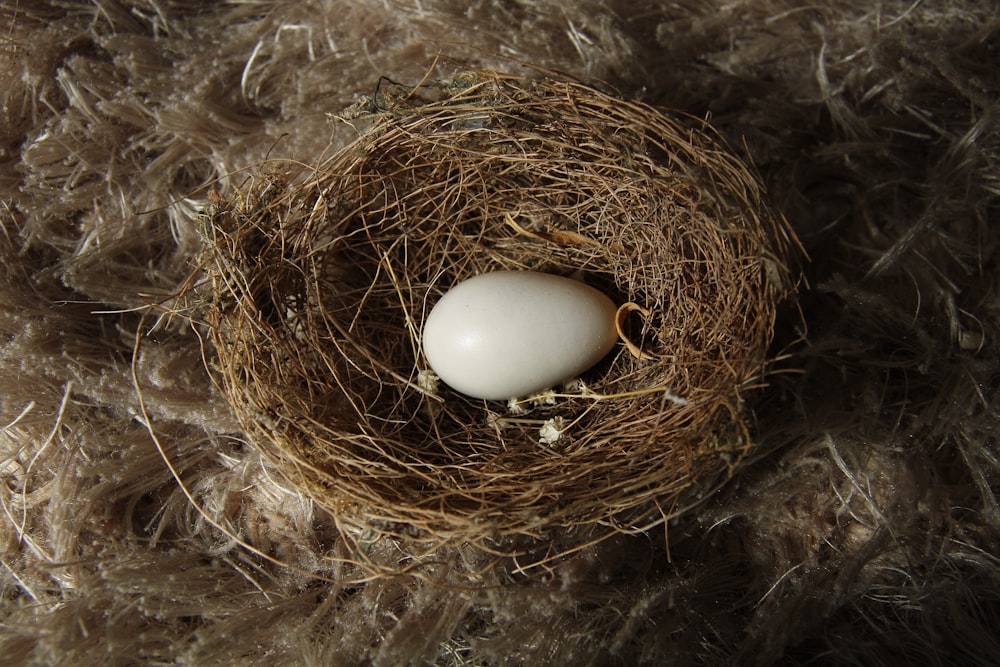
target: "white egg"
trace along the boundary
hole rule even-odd
[[[423,332],[423,347],[428,363],[442,381],[457,391],[476,398],[500,400],[527,396],[577,376],[601,360],[613,347],[617,339],[615,322],[616,306],[605,294],[577,280],[532,271],[501,271],[473,277],[455,286],[440,299],[428,315]]]

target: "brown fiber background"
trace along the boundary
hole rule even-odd
[[[992,664],[1000,653],[1000,460],[998,210],[1000,191],[1000,23],[991,2],[844,0],[808,5],[782,0],[719,2],[393,1],[219,2],[172,1],[12,2],[0,1],[0,304],[0,511],[0,652],[10,664],[478,665],[613,664]],[[522,75],[521,61],[608,85],[633,98],[710,119],[727,141],[753,159],[776,206],[783,211],[811,257],[798,306],[779,313],[773,353],[785,353],[778,370],[749,406],[754,449],[730,482],[663,527],[601,542],[549,567],[525,572],[515,558],[486,563],[478,552],[450,546],[417,563],[400,551],[398,576],[373,577],[355,566],[337,520],[294,491],[247,440],[203,365],[203,339],[181,318],[160,318],[146,306],[167,299],[182,285],[201,249],[202,212],[273,158],[313,163],[353,138],[352,129],[329,118],[374,91],[381,75],[405,84],[421,81],[438,56]]]

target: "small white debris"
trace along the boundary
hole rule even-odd
[[[664,391],[666,399],[679,406],[686,406],[690,403],[686,399],[675,394],[668,389]]]
[[[545,421],[539,431],[540,443],[550,445],[558,441],[562,436],[565,426],[565,419],[559,415]]]
[[[501,430],[507,427],[508,424],[504,418],[499,414],[493,411],[487,410],[486,423],[492,428],[496,430]]]
[[[538,406],[551,406],[557,404],[557,399],[556,392],[551,388],[532,396],[532,402]]]
[[[416,382],[418,387],[430,394],[437,395],[439,387],[439,378],[433,371],[427,370],[420,370],[417,375]]]
[[[525,415],[528,411],[522,404],[520,400],[516,398],[512,398],[508,400],[507,407],[509,413],[513,415]]]

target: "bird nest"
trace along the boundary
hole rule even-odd
[[[385,83],[347,116],[361,136],[332,157],[312,167],[281,166],[256,175],[210,213],[205,264],[206,316],[220,384],[249,436],[299,490],[333,513],[362,556],[380,540],[431,546],[464,542],[499,552],[539,540],[550,546],[555,531],[589,540],[662,522],[688,488],[724,480],[751,445],[742,397],[765,376],[777,304],[792,290],[791,256],[797,245],[784,220],[765,204],[761,184],[704,122],[673,117],[647,105],[615,98],[578,82],[545,78],[531,80],[476,71],[438,84],[407,87]],[[495,270],[529,270],[581,278],[624,306],[618,313],[623,342],[584,376],[540,394],[506,402],[472,400],[435,381],[422,352],[421,324],[441,294],[468,277]]]

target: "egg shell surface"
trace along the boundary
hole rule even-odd
[[[459,283],[444,295],[432,309],[425,322],[423,333],[423,350],[429,365],[444,383],[465,395],[490,400],[503,400],[526,396],[556,385],[581,374],[602,359],[614,346],[618,338],[615,324],[616,306],[605,294],[577,280],[533,271],[499,271],[479,275]]]

